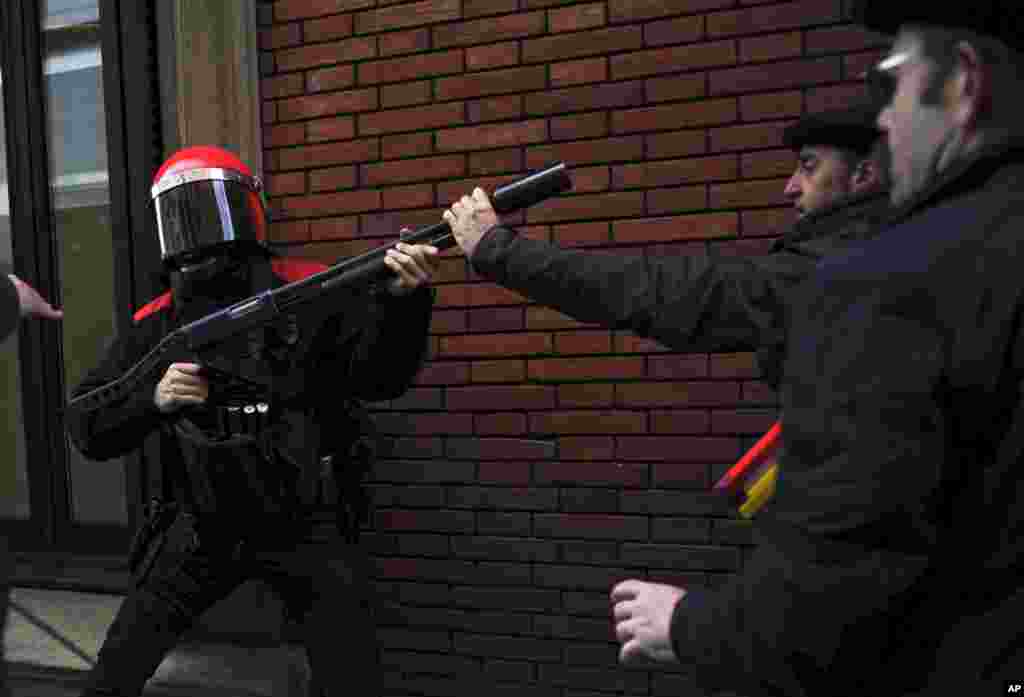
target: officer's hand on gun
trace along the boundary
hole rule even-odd
[[[391,294],[397,296],[405,295],[422,286],[430,283],[439,266],[439,251],[435,246],[421,244],[411,245],[400,242],[394,248],[388,249],[384,258],[384,262],[397,276],[385,285]],[[400,233],[405,234],[411,231],[407,228],[403,228]]]
[[[154,403],[160,412],[166,414],[172,413],[183,407],[201,404],[205,402],[209,396],[209,382],[201,375],[202,366],[192,363],[172,363],[154,390]]]
[[[62,311],[54,308],[32,287],[13,274],[8,274],[8,277],[15,286],[18,296],[21,318],[38,317],[48,319],[60,319],[64,316]]]
[[[452,204],[451,208],[445,211],[442,216],[449,225],[457,242],[467,257],[471,257],[478,243],[490,229],[498,225],[500,221],[489,198],[484,190],[478,187],[473,190],[472,196],[466,195],[459,200]]]

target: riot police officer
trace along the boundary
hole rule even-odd
[[[346,683],[374,684],[377,664],[365,559],[357,546],[362,475],[373,451],[362,401],[395,398],[408,389],[424,357],[433,297],[428,285],[438,263],[434,246],[397,244],[385,261],[395,275],[381,287],[334,292],[327,302],[291,314],[270,326],[255,328],[202,363],[189,355],[167,355],[164,369],[123,400],[94,411],[74,412],[66,424],[73,441],[85,456],[101,461],[136,450],[151,434],[159,440],[163,487],[140,531],[132,554],[135,582],[107,634],[85,694],[135,697],[194,619],[248,578],[262,578],[280,595],[288,612],[300,624],[314,679],[329,694],[341,694]],[[192,147],[175,153],[155,175],[152,191],[157,227],[171,289],[136,313],[132,330],[114,341],[102,360],[73,391],[76,396],[119,378],[174,328],[249,296],[324,269],[323,265],[276,257],[268,251],[261,183],[234,154],[217,147]],[[335,514],[338,528],[330,545],[313,544],[318,511]],[[337,641],[339,627],[359,641],[347,642],[343,659]]]

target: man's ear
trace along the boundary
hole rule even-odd
[[[870,157],[866,157],[857,162],[851,174],[850,183],[850,190],[852,194],[858,194],[863,193],[877,187],[881,181],[881,173],[877,164],[874,159]]]
[[[991,83],[989,72],[976,48],[967,41],[962,41],[956,46],[957,66],[946,86],[945,97],[953,119],[958,126],[970,130],[976,128],[980,119],[990,107],[991,93]]]

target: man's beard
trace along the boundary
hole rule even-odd
[[[926,189],[944,172],[966,155],[966,150],[963,129],[945,124],[941,111],[931,107],[923,107],[914,131],[919,134],[912,150],[906,158],[906,170],[902,172],[893,171],[890,199],[894,206],[899,206],[909,201]]]

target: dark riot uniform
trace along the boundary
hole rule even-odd
[[[20,304],[16,289],[12,281],[7,277],[11,270],[0,267],[0,341],[5,340],[16,328],[20,319]],[[6,537],[0,537],[0,619],[0,632],[4,628],[7,616],[9,587],[8,583],[12,562],[7,548],[8,544]],[[7,672],[5,661],[0,660],[0,697],[4,697],[9,694],[6,677]]]
[[[708,683],[729,686],[741,672],[762,694],[900,696],[928,686],[920,695],[999,695],[1003,680],[1021,680],[1024,658],[1022,563],[1024,559],[1024,478],[1024,410],[1021,388],[1024,371],[1024,244],[1024,149],[995,148],[948,173],[899,212],[875,240],[824,260],[800,293],[791,325],[781,393],[786,441],[774,502],[756,520],[762,543],[743,571],[718,592],[686,595],[672,618],[674,648],[683,663],[696,663]]]
[[[154,388],[170,362],[193,360],[188,356],[169,356],[164,366],[125,400],[67,423],[73,441],[86,457],[103,460],[135,451],[150,434],[159,438],[165,495],[174,505],[163,507],[148,524],[156,533],[137,557],[137,588],[128,595],[108,633],[85,695],[135,696],[194,619],[248,578],[263,578],[280,594],[288,612],[301,623],[315,681],[331,695],[346,694],[346,684],[373,684],[377,678],[374,627],[369,610],[367,562],[349,535],[330,544],[309,544],[318,510],[335,511],[332,490],[356,489],[366,463],[357,460],[366,453],[355,446],[365,434],[356,403],[397,397],[409,387],[424,357],[433,294],[422,288],[404,297],[392,297],[385,291],[332,295],[329,315],[312,322],[299,317],[269,331],[252,333],[262,359],[280,379],[281,393],[270,397],[269,410],[248,415],[267,420],[256,427],[231,422],[222,407],[192,407],[164,416],[154,406]],[[180,322],[195,319],[214,307],[189,308],[190,315],[179,318],[168,295],[141,311],[132,330],[116,340],[101,362],[74,391],[75,396],[119,377]],[[323,266],[274,260],[273,287],[320,270]],[[233,433],[254,433],[252,441],[221,448],[214,438],[226,424]],[[358,526],[341,512],[351,510],[346,504],[338,510],[341,524]],[[321,457],[333,454],[332,466],[324,470]]]

